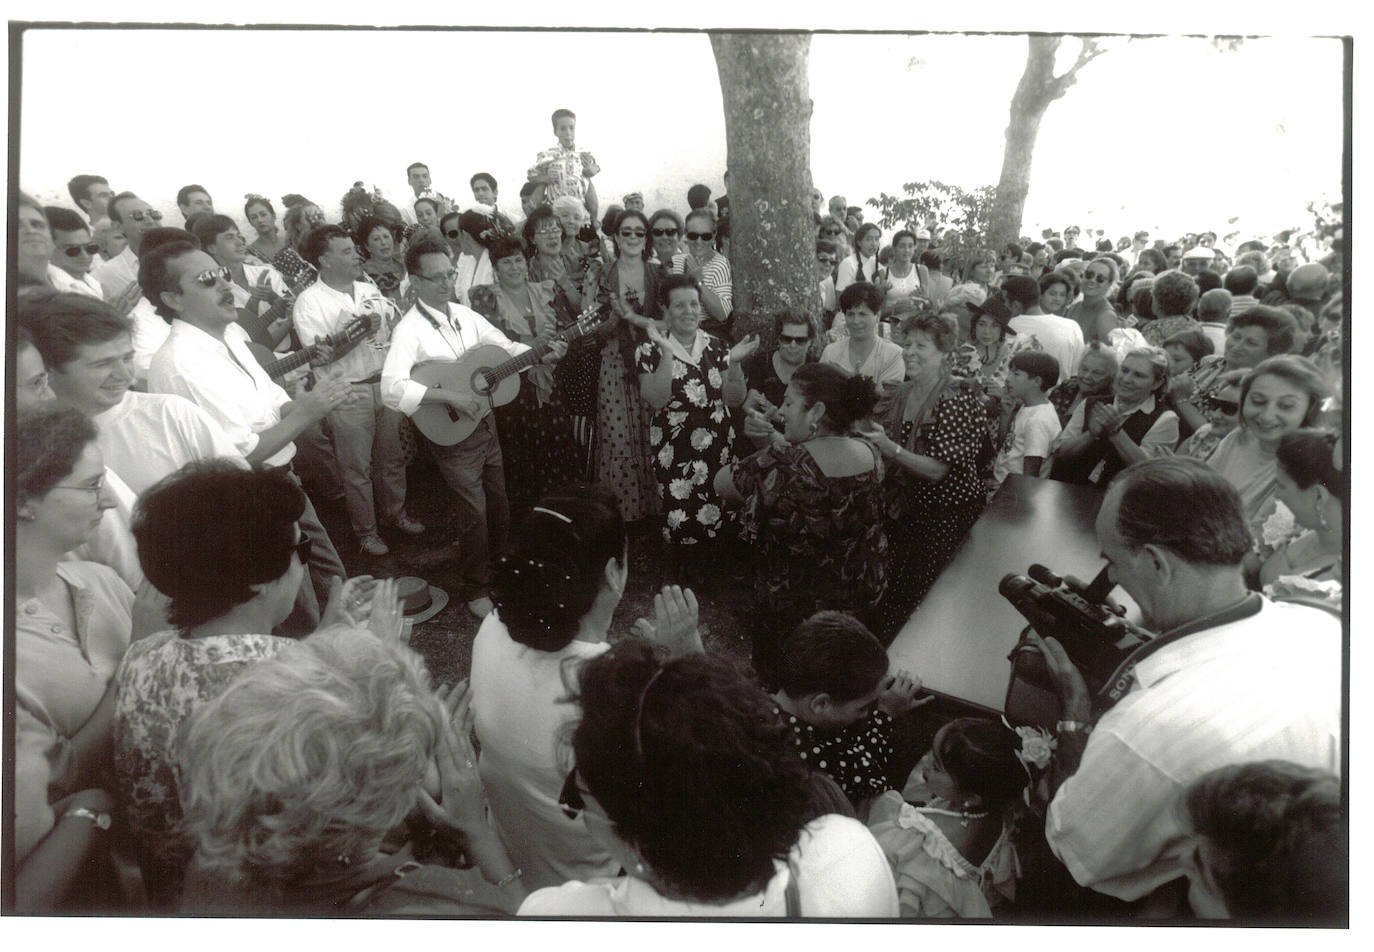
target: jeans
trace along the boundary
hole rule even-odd
[[[500,555],[506,547],[510,517],[500,446],[493,415],[488,415],[467,439],[453,446],[430,445],[431,452],[445,481],[457,497],[455,508],[458,524],[458,594],[467,602],[488,594],[490,582],[489,560],[493,554]]]
[[[352,405],[338,408],[328,414],[335,456],[342,471],[346,506],[354,533],[361,539],[377,533],[377,516],[374,500],[381,511],[383,521],[393,522],[403,513],[406,493],[406,475],[399,433],[400,413],[383,406],[379,384],[353,384],[352,389],[355,401]]]

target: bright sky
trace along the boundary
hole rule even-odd
[[[244,193],[282,194],[300,191],[337,217],[339,198],[356,179],[405,199],[405,165],[426,160],[438,189],[467,205],[471,173],[488,170],[500,180],[503,209],[518,211],[517,190],[536,152],[553,143],[548,114],[561,105],[578,111],[578,146],[594,152],[604,171],[595,180],[604,207],[630,189],[644,191],[649,207],[686,208],[685,190],[699,180],[721,194],[726,152],[718,77],[705,34],[184,30],[29,31],[24,40],[20,182],[44,200],[69,204],[64,182],[79,171],[104,174],[116,190],[132,189],[180,222],[172,203],[177,187],[193,181],[208,187],[219,209],[241,219]],[[1042,122],[1024,231],[1074,222],[1118,236],[1140,227],[1162,234],[1240,228],[1246,238],[1309,222],[1304,205],[1309,198],[1339,198],[1342,118],[1340,45],[1329,39],[1252,39],[1235,52],[1221,53],[1200,39],[1132,40],[1093,62]],[[854,205],[910,181],[935,179],[972,187],[997,181],[1009,100],[1025,61],[1023,36],[820,34],[811,46],[813,179],[827,197],[839,191]],[[119,94],[72,120],[75,75],[112,84]],[[73,63],[118,63],[118,67],[73,71]],[[1067,65],[1079,44],[1068,38],[1061,53]]]

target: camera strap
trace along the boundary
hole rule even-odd
[[[1098,694],[1095,706],[1099,714],[1121,700],[1136,682],[1134,671],[1139,663],[1166,646],[1192,634],[1238,621],[1258,614],[1263,606],[1263,598],[1257,593],[1251,592],[1234,605],[1171,629],[1139,647],[1123,660]]]

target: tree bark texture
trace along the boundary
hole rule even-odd
[[[711,33],[710,38],[718,69],[725,117],[731,229],[731,261],[735,310],[751,317],[748,323],[736,321],[737,337],[756,329],[767,341],[772,331],[771,313],[784,309],[798,310],[819,319],[820,299],[813,252],[815,235],[809,196],[812,186],[810,155],[809,34]]]

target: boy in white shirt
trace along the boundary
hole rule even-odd
[[[1022,403],[1013,420],[994,465],[993,478],[998,486],[1012,472],[1028,476],[1039,476],[1041,466],[1050,453],[1050,445],[1062,428],[1056,412],[1048,400],[1047,392],[1059,379],[1059,364],[1054,357],[1039,351],[1022,351],[1011,356],[1006,386],[1008,394]]]

